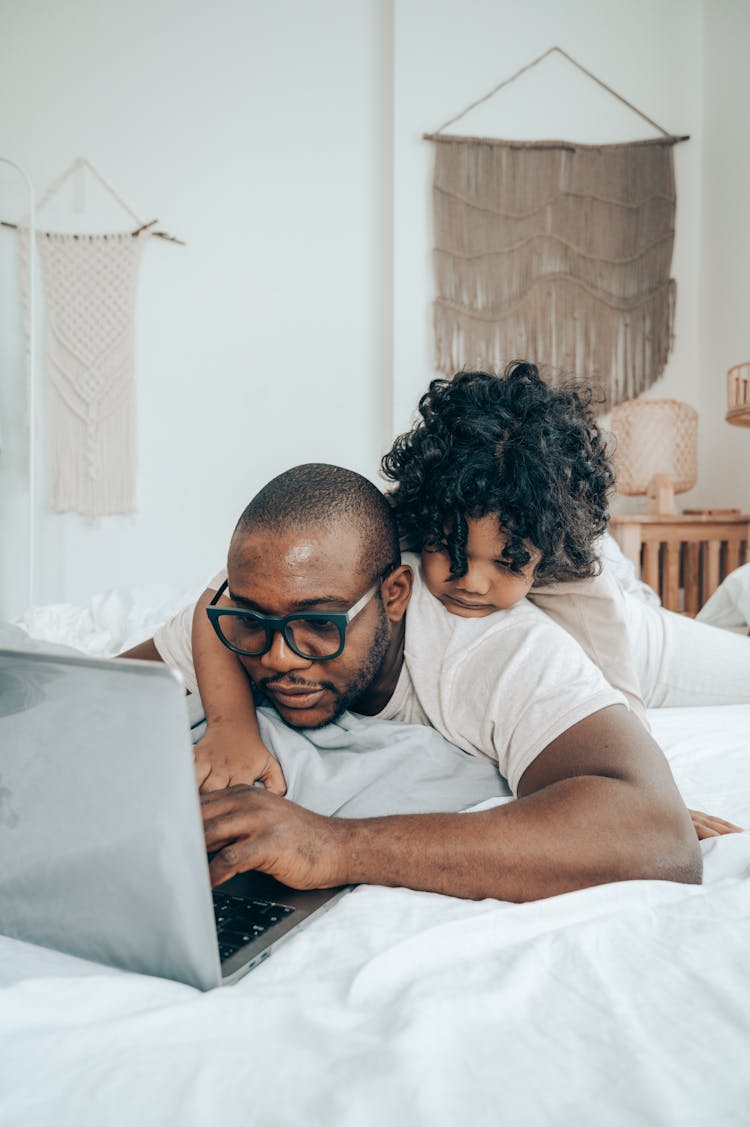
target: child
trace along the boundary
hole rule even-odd
[[[551,388],[541,380],[533,364],[511,364],[501,378],[481,372],[461,372],[452,380],[434,380],[419,402],[419,417],[410,430],[398,437],[382,462],[383,475],[395,484],[389,493],[404,542],[421,555],[426,585],[451,613],[471,616],[507,608],[527,595],[573,635],[614,687],[624,693],[632,709],[645,721],[645,708],[631,647],[623,646],[625,614],[622,591],[610,575],[604,576],[597,549],[608,522],[608,502],[615,483],[605,443],[591,408],[592,394],[589,389]]]
[[[390,493],[401,531],[410,545],[421,552],[427,585],[452,613],[490,613],[526,596],[574,637],[612,685],[624,693],[632,709],[645,719],[645,708],[750,702],[750,640],[650,605],[622,589],[601,550],[614,480],[603,436],[593,412],[591,390],[545,385],[532,363],[511,363],[502,377],[480,372],[461,372],[452,380],[434,380],[419,403],[419,418],[409,431],[399,437],[383,460],[383,474],[395,484]],[[484,603],[491,609],[471,609],[474,603]]]

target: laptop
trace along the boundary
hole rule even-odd
[[[0,930],[2,934],[128,970],[177,980],[204,990],[234,982],[265,958],[299,928],[322,913],[349,889],[297,892],[258,872],[240,874],[211,892],[184,688],[179,673],[155,662],[109,660],[0,648]]]

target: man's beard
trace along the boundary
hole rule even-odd
[[[357,673],[354,679],[342,690],[337,689],[332,683],[321,679],[316,681],[316,686],[329,691],[334,697],[334,710],[330,716],[314,725],[297,725],[281,714],[273,700],[265,691],[265,687],[283,679],[285,683],[304,686],[306,682],[293,676],[282,674],[252,682],[254,686],[274,709],[284,724],[294,730],[305,728],[309,730],[316,730],[334,722],[375,682],[382,668],[390,643],[389,626],[384,607],[381,602],[379,622],[367,657],[367,661]]]

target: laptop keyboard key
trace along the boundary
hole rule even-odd
[[[249,943],[261,933],[252,931],[248,932],[238,932],[226,930],[221,932],[220,939],[222,944],[234,946],[235,950]]]
[[[242,947],[252,942],[292,913],[295,909],[269,901],[250,900],[229,895],[225,893],[214,892],[214,906],[220,956],[222,960],[227,959]]]

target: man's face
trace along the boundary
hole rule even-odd
[[[332,530],[318,528],[285,530],[280,533],[258,529],[235,536],[230,547],[228,564],[229,596],[235,605],[266,614],[282,616],[297,611],[348,611],[378,578],[361,570],[361,543],[356,533],[343,527]],[[317,728],[336,719],[375,681],[391,640],[391,630],[379,592],[347,626],[344,650],[338,657],[320,663],[294,654],[279,633],[274,633],[270,650],[259,657],[238,657],[256,686],[265,694],[288,725],[295,728]]]

